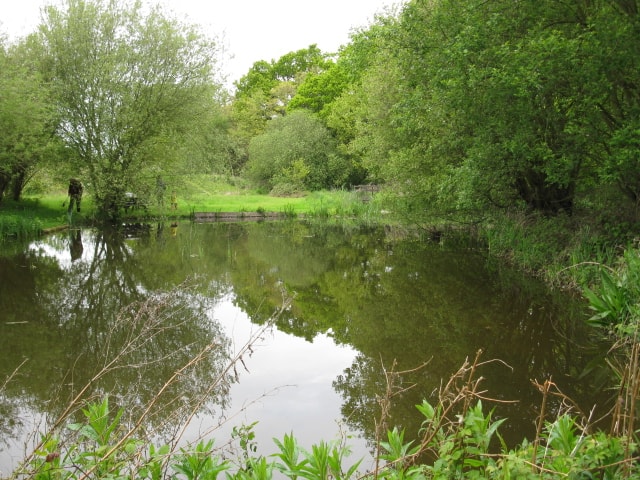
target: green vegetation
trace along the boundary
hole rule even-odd
[[[32,238],[41,234],[43,230],[58,227],[67,223],[67,219],[65,214],[66,209],[61,206],[65,199],[62,195],[52,195],[44,198],[40,197],[26,198],[18,202],[9,200],[5,202],[0,210],[0,239],[5,237]]]
[[[397,11],[380,15],[373,24],[352,34],[350,42],[332,56],[313,45],[270,62],[259,60],[236,84],[235,94],[223,91],[218,62],[219,45],[195,26],[183,24],[156,7],[145,10],[139,1],[68,0],[45,8],[38,31],[13,43],[0,36],[0,214],[0,236],[29,236],[68,222],[117,222],[124,217],[188,217],[197,212],[280,212],[289,217],[302,213],[321,218],[357,216],[371,222],[388,209],[402,224],[427,228],[443,225],[469,227],[481,234],[491,253],[559,285],[584,288],[598,316],[623,343],[618,372],[637,372],[635,335],[637,322],[636,250],[640,229],[640,9],[636,1],[611,0],[567,2],[528,0],[513,8],[512,0],[409,0]],[[457,474],[446,468],[481,469],[486,476],[507,467],[511,453],[493,463],[473,440],[460,436],[433,449],[441,459],[453,456],[448,464],[435,462],[433,476]],[[589,445],[599,448],[601,437],[581,435],[573,442],[573,421],[559,416],[562,425],[549,430],[544,454],[561,451],[559,464],[540,463],[535,443],[527,468],[564,471],[563,462],[579,462]],[[606,478],[622,444],[625,454],[619,466],[628,475],[628,453],[633,449],[635,416],[621,438],[610,437],[607,452],[589,451],[593,471]],[[62,207],[69,175],[84,179],[86,200],[81,213],[68,217]],[[229,195],[198,177],[215,175],[253,182]],[[365,202],[349,189],[359,183],[381,184],[385,192]],[[632,412],[637,394],[635,374],[621,374]],[[75,461],[92,471],[103,467],[101,455],[89,454]],[[197,477],[189,455],[201,455],[196,450],[184,456],[180,473]],[[246,476],[272,471],[277,465],[257,462]],[[426,472],[410,466],[397,475],[417,476]],[[221,466],[209,463],[205,467],[213,472]],[[177,206],[169,205],[175,190]]]
[[[189,218],[195,213],[238,213],[254,212],[263,214],[274,213],[287,218],[295,218],[299,216],[325,218],[356,218],[364,222],[374,222],[378,218],[382,200],[373,198],[363,202],[363,196],[355,192],[341,190],[309,192],[300,193],[294,196],[278,196],[261,194],[250,188],[243,180],[220,176],[202,175],[181,176],[176,192],[177,208],[172,210],[168,194],[161,204],[155,197],[138,197],[139,203],[126,211],[120,211],[120,218],[133,220],[159,218]],[[71,220],[74,224],[93,224],[99,221],[98,208],[91,194],[84,196],[81,213],[73,212],[70,220],[67,212],[68,199],[62,194],[42,194],[27,188],[22,200],[18,202],[7,200],[0,207],[0,238],[35,237],[47,230],[65,226]],[[63,190],[61,184],[52,190]]]
[[[142,433],[139,422],[131,425],[124,422],[122,408],[114,413],[110,411],[108,398],[87,405],[82,411],[85,418],[82,422],[68,424],[58,435],[45,435],[29,460],[14,474],[37,479],[119,478],[184,478],[189,479],[216,478],[223,472],[228,479],[272,479],[278,474],[290,479],[303,478],[309,480],[371,478],[403,479],[500,478],[635,478],[640,473],[635,457],[637,448],[630,437],[591,433],[579,422],[586,420],[564,413],[552,421],[545,421],[545,405],[549,395],[562,395],[550,380],[539,386],[544,399],[536,438],[509,450],[500,437],[499,428],[507,419],[493,421],[491,413],[484,413],[480,379],[473,378],[478,360],[471,364],[465,363],[440,391],[437,406],[424,401],[416,407],[423,419],[420,437],[408,440],[401,429],[379,430],[375,448],[375,464],[371,471],[358,472],[361,461],[349,459],[349,446],[341,442],[321,442],[306,450],[300,447],[293,435],[285,435],[282,440],[273,438],[276,449],[272,455],[258,455],[253,428],[256,423],[234,429],[233,437],[238,449],[235,456],[225,455],[224,447],[217,447],[212,439],[203,439],[182,447],[174,443],[157,446],[136,436]],[[394,395],[401,394],[403,388],[388,382],[386,395],[381,400],[381,425],[385,424],[384,412]],[[403,372],[388,372],[387,382],[395,376]],[[435,458],[434,462],[425,462],[425,458]]]

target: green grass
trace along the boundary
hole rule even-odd
[[[55,194],[50,196],[39,198],[26,198],[18,202],[5,199],[0,206],[0,239],[7,237],[16,237],[20,238],[36,236],[44,230],[57,227],[67,223],[66,209],[62,205],[65,199],[64,196]]]
[[[145,209],[139,208],[124,214],[124,218],[189,218],[195,213],[238,213],[257,212],[262,214],[279,213],[288,218],[294,218],[302,215],[320,218],[351,218],[356,217],[368,220],[378,215],[381,208],[375,201],[364,203],[357,194],[347,191],[315,192],[293,197],[282,197],[259,194],[240,179],[208,175],[191,175],[181,177],[174,187],[177,195],[177,209],[172,209],[170,203],[171,191],[166,192],[163,205],[159,205],[155,198],[150,198]],[[51,192],[26,193],[22,201],[16,202],[5,199],[0,205],[0,238],[11,236],[35,236],[42,231],[67,225],[69,221],[66,211],[66,198],[64,185],[59,185]],[[86,190],[82,202],[82,213],[73,212],[71,222],[78,224],[88,224],[94,221],[97,213],[90,190]]]
[[[260,211],[269,212],[282,212],[293,209],[296,213],[306,213],[309,209],[307,197],[287,198],[269,196],[249,193],[239,194],[224,194],[197,195],[185,196],[183,202],[178,196],[178,212],[184,214],[192,211],[199,212],[256,212]]]

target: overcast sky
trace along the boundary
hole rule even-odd
[[[369,25],[376,14],[395,4],[399,0],[153,0],[152,3],[159,3],[182,19],[186,16],[190,22],[202,25],[207,33],[224,40],[223,44],[228,55],[234,57],[225,62],[224,70],[233,82],[245,74],[255,61],[277,59],[286,53],[304,48],[315,43],[325,53],[337,51],[338,47],[348,42],[351,29]],[[0,0],[0,31],[14,38],[33,31],[39,20],[41,7],[48,3],[57,3],[58,0]]]

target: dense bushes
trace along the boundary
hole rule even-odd
[[[344,185],[347,181],[351,172],[348,163],[337,153],[335,140],[325,126],[316,118],[302,111],[298,111],[286,116],[273,119],[268,125],[266,132],[252,139],[249,148],[249,160],[246,168],[247,174],[255,183],[264,187],[268,191],[276,187],[281,190],[318,190]]]

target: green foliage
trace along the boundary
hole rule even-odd
[[[186,479],[191,480],[203,479],[204,480],[213,480],[217,478],[220,473],[230,468],[230,464],[219,457],[213,454],[213,440],[199,442],[193,449],[187,449],[183,448],[177,456],[175,462],[171,462],[171,468],[175,471],[183,475]]]
[[[265,60],[260,60],[255,62],[246,74],[235,84],[236,90],[236,99],[241,99],[256,92],[260,92],[264,95],[268,95],[272,88],[276,86],[277,82],[275,76],[272,72],[272,64]]]
[[[247,164],[247,175],[257,184],[271,189],[280,184],[294,185],[299,189],[317,190],[339,185],[345,182],[349,174],[348,164],[337,154],[335,142],[328,131],[314,116],[302,111],[296,111],[284,117],[271,120],[265,133],[252,139],[249,148],[249,160]]]
[[[273,466],[281,473],[292,480],[303,478],[310,480],[332,478],[348,480],[356,475],[360,461],[353,464],[346,471],[343,471],[345,459],[349,454],[349,449],[336,443],[322,442],[313,446],[310,452],[299,447],[295,438],[291,435],[285,434],[283,440],[272,439],[280,451],[272,455],[280,460]]]
[[[476,216],[490,208],[523,205],[546,214],[571,213],[576,199],[588,193],[594,184],[617,182],[634,201],[637,178],[637,96],[629,93],[636,90],[638,69],[637,28],[632,26],[634,15],[609,3],[589,3],[578,9],[555,2],[532,2],[513,10],[508,0],[478,4],[471,1],[424,2],[417,0],[406,3],[396,22],[389,18],[352,37],[352,43],[342,50],[336,63],[349,85],[331,96],[333,84],[310,83],[311,100],[328,96],[322,107],[323,115],[340,140],[341,148],[358,158],[370,173],[393,184],[397,194],[410,201],[400,205],[414,217],[439,215]],[[624,42],[625,47],[616,51],[614,41]],[[300,101],[319,112],[310,100]]]
[[[159,168],[175,161],[179,154],[206,143],[206,138],[195,134],[212,129],[211,113],[217,105],[219,88],[214,79],[217,48],[215,43],[201,35],[194,27],[183,25],[164,15],[157,7],[145,12],[140,2],[131,1],[116,3],[103,0],[69,0],[63,7],[49,6],[45,9],[38,39],[42,45],[42,64],[45,76],[51,85],[58,118],[56,130],[76,159],[79,172],[88,179],[100,213],[113,217],[117,215],[118,201],[125,191],[134,191],[141,176],[155,177]],[[199,141],[184,142],[191,136]]]
[[[71,424],[67,427],[73,431],[77,431],[81,439],[86,439],[95,443],[102,447],[109,445],[113,433],[118,426],[121,417],[123,413],[123,409],[119,409],[112,421],[109,417],[110,412],[109,407],[108,397],[105,397],[101,403],[95,403],[89,404],[87,408],[82,410],[87,420],[86,424],[76,423],[78,424]]]
[[[258,422],[254,422],[248,425],[237,426],[233,428],[231,435],[233,440],[238,440],[240,448],[242,452],[243,459],[245,463],[250,461],[257,451],[257,443],[255,440],[255,435],[254,428]]]
[[[0,145],[0,204],[8,189],[13,200],[19,200],[24,188],[38,169],[49,163],[54,163],[58,158],[60,143],[54,135],[52,126],[55,121],[55,117],[50,96],[50,91],[37,68],[37,47],[31,38],[5,49],[0,38],[0,109],[0,129],[3,133]]]
[[[259,92],[267,96],[282,82],[290,82],[299,80],[309,73],[318,73],[326,69],[331,63],[316,45],[312,44],[308,48],[290,52],[275,60],[268,61],[264,60],[256,61],[246,74],[239,81],[235,82],[236,92],[236,98],[241,99]]]
[[[2,215],[0,218],[0,241],[11,237],[19,239],[28,239],[38,236],[42,231],[42,222],[37,218],[31,218],[18,215]]]
[[[148,458],[147,462],[138,469],[138,473],[140,478],[152,480],[159,480],[163,478],[164,466],[166,464],[170,450],[169,445],[164,445],[158,448],[154,444],[149,445]]]
[[[609,330],[615,329],[617,334],[624,336],[633,336],[637,330],[640,313],[640,252],[636,249],[630,249],[625,250],[623,260],[618,270],[611,272],[602,269],[600,273],[600,282],[596,289],[585,288],[584,294],[589,302],[591,309],[596,313],[588,320],[591,324],[605,328]]]
[[[274,438],[273,441],[280,451],[273,456],[281,460],[276,463],[276,469],[293,480],[300,476],[301,468],[306,464],[307,460],[300,460],[301,450],[292,434],[285,434],[285,435],[282,441]]]
[[[237,163],[242,167],[246,161],[246,151],[252,138],[264,133],[266,126],[272,119],[283,116],[291,99],[295,97],[299,85],[309,76],[319,75],[332,64],[316,45],[311,45],[307,48],[287,53],[279,59],[268,62],[264,60],[255,62],[247,74],[235,83],[236,91],[234,100],[231,106],[230,113],[233,124],[231,131],[231,135],[237,142],[240,159]]]
[[[375,23],[366,29],[352,34],[350,43],[341,50],[334,72],[328,71],[326,82],[331,82],[331,102],[322,106],[320,114],[337,137],[340,152],[348,157],[354,168],[354,175],[359,178],[353,182],[378,181],[382,179],[381,171],[390,163],[392,152],[398,148],[397,138],[398,124],[393,123],[390,113],[398,101],[398,76],[403,74],[398,69],[396,54],[389,47],[390,41],[396,34],[396,23],[393,17],[379,17]],[[393,175],[388,175],[384,180],[393,181]]]
[[[89,404],[83,411],[85,422],[69,424],[67,428],[72,432],[76,432],[77,436],[71,445],[65,451],[60,441],[54,438],[43,438],[40,449],[35,452],[41,459],[33,461],[34,478],[41,479],[70,479],[77,478],[78,470],[82,472],[95,472],[98,477],[110,475],[116,477],[130,471],[133,462],[134,454],[138,449],[140,444],[135,440],[123,435],[121,419],[124,410],[120,409],[112,420],[107,396],[102,402]]]
[[[284,213],[285,218],[293,219],[297,217],[297,214],[295,208],[292,204],[285,204],[282,209],[283,215]]]
[[[319,73],[309,73],[297,89],[295,95],[287,105],[287,111],[292,111],[298,109],[304,109],[314,113],[319,114],[322,119],[326,114],[326,107],[329,105],[349,86],[347,74],[340,65],[332,65],[326,71]]]
[[[497,449],[493,441],[505,419],[493,421],[491,413],[485,414],[480,399],[472,405],[461,395],[455,400],[442,402],[434,406],[425,400],[416,408],[424,419],[418,438],[407,440],[403,430],[395,428],[386,432],[386,439],[378,441],[379,459],[385,464],[377,464],[374,471],[366,474],[366,478],[404,479],[497,478],[581,478],[633,478],[640,473],[633,458],[638,447],[621,438],[600,432],[589,433],[580,426],[577,418],[562,413],[554,421],[546,422],[540,436],[531,443],[525,440],[516,449],[508,450],[503,441]],[[236,465],[216,452],[213,440],[203,441],[175,452],[165,445],[158,448],[133,437],[123,421],[123,409],[118,410],[112,417],[107,397],[102,402],[90,403],[83,411],[85,422],[69,424],[68,431],[77,434],[74,439],[61,440],[52,436],[44,437],[31,463],[14,474],[49,480],[85,478],[94,475],[98,478],[141,478],[154,480],[166,477],[166,471],[174,471],[180,479],[216,479],[223,471],[229,479],[271,479],[275,471],[292,480],[302,478],[310,480],[363,478],[358,468],[361,461],[348,461],[349,448],[337,442],[319,442],[307,450],[300,447],[293,434],[286,434],[282,440],[272,439],[278,451],[269,457],[258,456],[254,431],[255,423],[234,428],[232,438],[239,442],[241,452]]]

